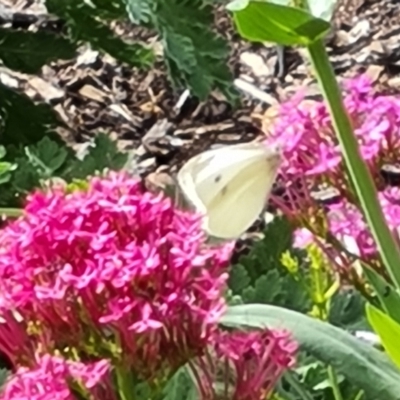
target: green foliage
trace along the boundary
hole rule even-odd
[[[382,344],[390,358],[397,366],[399,369],[399,376],[400,374],[400,348],[398,344],[398,341],[400,337],[400,324],[398,323],[388,315],[383,312],[370,304],[366,304],[366,309],[368,320],[372,326],[374,330],[380,338],[382,342]]]
[[[320,39],[326,35],[330,29],[330,25],[327,21],[314,17],[300,8],[287,6],[264,1],[259,1],[239,2],[235,1],[227,7],[233,12],[235,24],[240,35],[250,41],[263,42],[274,42],[281,45],[290,46],[298,45],[307,46]]]
[[[154,58],[152,51],[136,43],[129,44],[114,35],[108,25],[97,18],[102,17],[121,17],[121,4],[115,1],[108,4],[103,1],[94,2],[93,6],[79,0],[46,0],[47,10],[65,20],[67,25],[69,34],[74,41],[79,42],[89,42],[92,47],[109,54],[118,60],[127,63],[132,66],[143,67],[150,66]]]
[[[59,126],[63,126],[55,113],[49,105],[45,104],[36,104],[32,102],[28,96],[16,92],[0,83],[0,130],[1,144],[5,146],[10,145],[16,146],[33,144],[40,140],[45,136],[60,143],[62,142],[59,136],[54,130]]]
[[[289,330],[302,349],[320,361],[334,367],[337,373],[341,374],[357,387],[364,390],[367,398],[376,399],[398,399],[400,391],[400,375],[399,371],[386,355],[342,330],[330,324],[290,310],[270,305],[252,304],[231,306],[228,311],[222,318],[221,323],[231,327],[265,327]]]
[[[362,263],[363,272],[371,285],[375,291],[376,296],[382,309],[393,319],[400,323],[400,294],[399,290],[386,281],[385,279],[374,270],[366,265]]]
[[[94,140],[93,146],[90,146],[88,152],[82,160],[73,157],[66,166],[61,175],[61,177],[71,182],[74,179],[84,179],[89,175],[93,174],[94,171],[101,171],[107,168],[113,170],[120,170],[125,166],[128,156],[126,153],[121,153],[118,149],[115,142],[114,142],[105,134],[98,134]]]
[[[215,88],[220,89],[232,102],[236,98],[232,86],[233,77],[227,67],[228,47],[225,41],[220,37],[214,34],[210,28],[213,22],[212,7],[201,0],[125,0],[131,20],[136,23],[141,23],[156,30],[162,40],[166,65],[173,83],[177,87],[190,88],[194,94],[203,100]]]
[[[43,65],[59,59],[69,59],[75,57],[77,47],[87,41],[91,47],[107,53],[115,58],[132,66],[143,68],[150,66],[155,59],[152,50],[134,42],[128,43],[117,37],[109,27],[110,21],[127,21],[129,16],[133,20],[153,29],[158,33],[164,46],[166,65],[175,86],[189,87],[195,95],[203,99],[215,88],[220,88],[231,100],[236,96],[232,91],[232,76],[226,66],[228,47],[224,40],[212,33],[210,26],[213,21],[212,7],[204,0],[172,0],[166,3],[160,0],[94,0],[88,3],[77,0],[46,0],[45,4],[48,11],[61,19],[66,29],[59,34],[13,30],[0,27],[0,59],[6,67],[26,73],[38,73]],[[56,132],[60,126],[66,127],[48,104],[35,104],[30,98],[7,87],[0,83],[0,139],[6,153],[0,155],[5,159],[0,164],[0,182],[2,189],[0,196],[0,205],[4,207],[18,206],[25,195],[44,180],[55,176],[62,177],[71,183],[74,179],[84,179],[89,175],[104,168],[121,169],[127,160],[106,137],[101,135],[96,138],[96,143],[84,160],[78,160]]]
[[[170,380],[164,389],[164,393],[163,400],[198,400],[198,395],[197,390],[189,372],[187,367],[185,366],[179,369]]]
[[[5,161],[0,161],[0,185],[8,182],[11,178],[11,172],[16,169],[16,165]],[[6,155],[6,151],[4,147],[5,146],[0,146],[0,160]]]
[[[69,182],[82,179],[106,168],[113,169],[120,169],[124,166],[127,156],[118,151],[117,147],[105,134],[97,136],[93,145],[83,160],[78,160],[73,151],[61,138],[57,131],[59,127],[66,128],[49,104],[35,103],[26,95],[13,90],[0,83],[0,134],[1,142],[0,183],[2,187],[0,194],[0,206],[5,207],[20,206],[24,196],[50,178],[59,177]],[[129,44],[115,36],[107,24],[110,20],[128,18],[124,3],[118,0],[109,1],[99,0],[89,3],[76,0],[48,0],[46,4],[48,11],[60,17],[65,23],[67,29],[60,35],[44,32],[17,31],[0,27],[0,59],[7,67],[26,73],[38,73],[43,65],[55,60],[73,58],[76,54],[76,48],[84,41],[90,42],[93,47],[107,52],[119,60],[134,66],[146,67],[154,60],[152,51],[137,44]]]
[[[280,305],[298,311],[307,312],[311,306],[310,300],[306,289],[282,264],[281,259],[285,253],[289,252],[292,258],[297,260],[299,267],[306,273],[305,257],[306,253],[297,249],[292,249],[292,229],[288,221],[283,218],[275,218],[266,228],[263,239],[255,243],[248,254],[240,257],[238,263],[232,266],[228,284],[233,296],[239,296],[242,303],[259,303]]]
[[[363,330],[371,330],[371,329],[364,315],[365,300],[354,288],[346,288],[335,293],[330,302],[329,322],[334,325],[350,331]]]
[[[0,58],[6,67],[26,73],[37,73],[43,65],[52,61],[59,59],[69,59],[75,57],[75,45],[68,40],[51,33],[42,32],[15,31],[0,27]]]
[[[238,262],[231,267],[229,283],[230,291],[228,299],[231,305],[259,303],[275,305],[301,312],[318,315],[318,309],[326,310],[326,317],[330,323],[345,330],[370,330],[363,311],[365,302],[361,295],[352,288],[340,288],[334,280],[332,268],[327,262],[320,249],[315,246],[308,247],[306,251],[293,248],[292,243],[292,229],[289,223],[285,218],[280,217],[274,219],[266,228],[263,239],[255,243],[248,254],[240,257]],[[333,400],[331,383],[327,378],[327,372],[325,363],[308,353],[301,352],[298,357],[298,367],[295,372],[301,388],[309,394],[314,400]],[[288,383],[284,380],[278,391],[284,398],[301,399],[293,388],[293,382]],[[350,399],[354,397],[356,388],[343,375],[339,374],[338,378],[341,390],[345,393],[351,393]]]
[[[15,170],[10,172],[11,177],[7,183],[3,185],[0,194],[0,206],[16,206],[20,205],[20,201],[34,188],[41,186],[42,182],[55,177],[61,178],[68,183],[72,183],[78,179],[85,179],[96,172],[101,172],[106,168],[114,170],[118,170],[122,169],[126,162],[128,155],[118,151],[117,145],[105,134],[99,134],[94,141],[93,146],[90,146],[88,152],[82,160],[78,159],[72,151],[65,146],[45,137],[33,145],[17,148],[12,148],[14,157],[15,166]]]
[[[8,378],[9,372],[7,369],[1,368],[0,371],[0,389],[3,386],[7,378]]]

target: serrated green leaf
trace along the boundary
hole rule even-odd
[[[46,6],[48,11],[57,15],[65,20],[69,29],[69,33],[75,41],[86,41],[91,43],[92,47],[98,50],[106,52],[118,60],[129,64],[129,65],[142,68],[150,66],[154,60],[154,55],[152,50],[148,49],[137,43],[128,44],[116,36],[109,27],[96,18],[96,8],[91,7],[80,0],[46,0]]]
[[[354,384],[365,391],[367,397],[373,399],[391,399],[396,400],[400,399],[400,372],[385,354],[366,344],[344,331],[329,324],[296,312],[279,307],[268,305],[253,304],[247,305],[230,306],[227,313],[221,319],[221,324],[232,327],[250,327],[278,329],[286,329],[290,331],[295,339],[299,344],[301,349],[309,353],[319,360],[334,367],[337,372],[342,374]]]
[[[198,400],[197,390],[189,372],[185,366],[179,369],[170,380],[164,389],[164,393],[163,400]]]
[[[181,70],[186,74],[190,74],[192,70],[196,68],[196,64],[195,49],[192,40],[188,37],[175,32],[166,32],[163,43],[164,44],[164,48],[168,55],[174,63],[181,65]]]
[[[295,280],[281,264],[281,258],[283,253],[290,251],[294,257],[298,258],[300,265],[305,259],[307,254],[303,251],[292,249],[292,229],[288,221],[284,218],[275,218],[266,228],[263,239],[254,243],[248,254],[240,257],[238,263],[232,266],[228,285],[234,295],[239,295],[244,303],[260,302],[284,306],[293,309],[304,311],[308,311],[310,307],[310,300],[308,294],[303,286]]]
[[[18,166],[18,167],[12,176],[11,184],[10,193],[14,193],[14,196],[18,194],[21,195],[26,195],[33,189],[40,186],[40,176],[35,168],[32,168],[32,165],[26,157],[24,158],[16,158],[15,162]],[[3,204],[7,206],[10,204]]]
[[[96,172],[101,172],[106,168],[112,170],[120,170],[125,166],[128,155],[119,151],[116,142],[111,140],[108,135],[101,133],[96,136],[94,141],[94,145],[89,147],[89,150],[83,160],[74,159],[70,161],[60,176],[69,181],[76,179],[84,179]]]
[[[25,73],[34,74],[39,72],[42,66],[54,60],[63,59],[72,59],[76,54],[76,46],[66,39],[51,33],[39,31],[35,32],[10,30],[0,27],[0,58],[8,68],[20,71]]]
[[[366,311],[368,320],[373,328],[380,338],[383,346],[385,350],[391,359],[397,366],[399,369],[399,376],[400,374],[400,349],[399,345],[400,335],[400,325],[388,315],[378,309],[370,304],[366,304]]]
[[[279,303],[279,298],[283,293],[283,287],[282,278],[276,270],[271,270],[267,274],[260,277],[256,280],[254,288],[255,288],[254,295],[254,302],[257,303],[270,304]]]
[[[18,93],[0,83],[0,120],[2,120],[2,124],[0,124],[0,131],[1,143],[6,146],[10,145],[21,146],[36,143],[46,136],[61,144],[62,140],[55,130],[58,126],[63,126],[63,124],[58,118],[53,109],[48,104],[34,104],[30,98],[23,94]]]
[[[329,312],[329,322],[332,324],[341,328],[353,331],[358,330],[371,330],[370,326],[369,326],[364,314],[365,302],[364,298],[360,294],[360,293],[351,288],[347,289],[343,289],[335,293],[330,303]]]
[[[252,0],[244,9],[234,11],[234,19],[237,29],[241,36],[250,41],[263,42],[273,42],[281,45],[290,46],[298,45],[307,46],[326,35],[330,28],[329,23],[324,20],[316,18],[299,8],[284,6],[264,1],[256,1]]]
[[[231,290],[235,294],[241,293],[246,287],[248,287],[251,281],[247,272],[244,266],[240,264],[235,264],[230,269],[228,285]]]
[[[47,137],[44,138],[34,145],[26,147],[25,151],[29,161],[36,170],[42,179],[47,179],[53,176],[57,170],[61,168],[66,161],[69,153],[65,146],[61,146],[51,140]]]
[[[153,9],[155,8],[156,4],[155,0],[125,0],[126,6],[128,13],[129,17],[133,23],[150,23],[152,19]]]
[[[164,47],[164,54],[166,66],[174,86],[179,88],[190,89],[194,95],[203,100],[215,89],[220,89],[232,103],[237,100],[237,94],[233,85],[233,76],[227,65],[229,49],[224,39],[212,31],[211,27],[214,21],[213,8],[204,4],[202,0],[171,0],[167,2],[160,0],[154,0],[148,4],[134,0],[125,0],[131,17],[134,22],[145,20],[149,27],[154,28],[160,36]]]

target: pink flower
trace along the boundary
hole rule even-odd
[[[361,212],[355,205],[345,201],[342,201],[334,205],[329,206],[328,211],[329,231],[338,239],[343,242],[349,251],[365,259],[377,257],[377,248],[371,233]],[[399,238],[400,214],[400,188],[389,187],[378,193],[379,200],[387,225],[396,237]]]
[[[216,335],[213,348],[208,357],[203,357],[196,363],[190,364],[197,379],[199,388],[203,400],[225,397],[234,400],[259,400],[263,398],[268,398],[279,379],[286,370],[294,366],[297,344],[291,340],[288,332],[269,330],[259,330],[255,331],[244,331],[220,332]]]
[[[315,184],[326,183],[338,186],[345,183],[342,162],[342,157],[326,105],[322,102],[310,101],[303,102],[301,92],[291,100],[281,106],[280,113],[269,137],[266,143],[275,144],[279,143],[283,148],[285,159],[280,172],[288,179],[292,180],[296,177],[313,177]],[[371,83],[365,74],[344,83],[346,93],[344,97],[344,104],[352,122],[355,134],[359,142],[361,154],[376,176],[383,163],[396,163],[399,157],[398,150],[400,146],[400,99],[392,96],[384,96],[374,93]]]
[[[104,177],[95,177],[90,180],[86,191],[65,192],[62,188],[54,188],[47,193],[37,192],[28,197],[24,215],[0,232],[0,292],[1,300],[0,314],[10,309],[19,311],[26,323],[34,323],[37,341],[46,343],[49,351],[71,346],[85,353],[94,339],[98,344],[94,350],[102,357],[109,357],[133,368],[140,374],[149,376],[162,369],[163,364],[173,368],[182,364],[192,355],[201,353],[208,338],[215,331],[217,322],[225,307],[223,296],[227,278],[226,268],[233,248],[233,243],[212,247],[206,245],[206,237],[201,228],[201,217],[175,208],[170,199],[143,191],[140,182],[122,173],[111,173]],[[118,347],[110,346],[110,342],[118,343]]]
[[[89,395],[94,395],[97,400],[110,400],[115,399],[108,382],[109,364],[104,360],[89,364],[85,364],[78,362],[67,361],[61,357],[51,356],[47,354],[37,358],[35,367],[31,369],[24,367],[19,367],[15,374],[10,377],[3,388],[0,397],[1,400],[75,400],[78,398],[74,393],[70,385],[72,383],[80,383]]]

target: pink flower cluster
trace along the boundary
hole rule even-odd
[[[0,396],[0,400],[77,400],[71,389],[71,380],[76,384],[80,385],[80,392],[85,394],[94,396],[99,400],[110,400],[117,399],[113,395],[109,382],[109,365],[107,361],[100,361],[88,364],[78,362],[68,361],[60,357],[45,355],[41,357],[37,357],[37,363],[35,368],[29,369],[25,367],[19,367],[16,372],[7,383],[3,391]]]
[[[359,209],[354,205],[348,202],[342,201],[329,207],[328,218],[330,232],[343,242],[349,237],[353,239],[353,253],[361,257],[366,260],[376,255],[377,249],[371,233]],[[400,233],[399,229],[400,225],[400,189],[395,187],[389,187],[378,193],[380,204],[388,226],[396,238],[400,238]]]
[[[112,378],[124,376],[129,381],[165,382],[181,365],[204,356],[210,347],[221,357],[231,361],[240,375],[236,388],[236,399],[259,399],[262,392],[270,391],[284,370],[292,365],[295,347],[285,334],[273,332],[226,334],[218,330],[218,321],[226,307],[223,295],[227,279],[227,266],[233,247],[233,243],[210,247],[201,226],[201,216],[179,210],[165,197],[145,192],[139,181],[123,173],[110,173],[104,177],[90,178],[87,189],[72,192],[60,187],[55,187],[46,192],[36,192],[28,197],[23,216],[0,231],[0,349],[13,363],[15,372],[3,389],[0,400],[74,400],[78,398],[113,400],[120,388],[111,387]],[[205,364],[199,375],[209,373]],[[209,400],[208,392],[204,392],[204,400]]]
[[[173,368],[180,365],[192,355],[201,352],[226,306],[222,296],[227,278],[226,268],[232,249],[232,243],[213,248],[207,247],[199,216],[177,210],[169,199],[144,192],[138,180],[113,172],[105,179],[98,177],[91,179],[87,190],[68,193],[59,188],[46,193],[37,192],[29,197],[24,216],[0,231],[0,311],[17,310],[26,324],[30,324],[30,334],[49,350],[73,346],[86,354],[93,351],[99,356],[110,357],[136,369],[138,373],[148,376],[162,369],[164,363]],[[11,344],[5,342],[11,338],[0,324],[0,350],[7,351]],[[108,346],[109,341],[119,343],[119,349]],[[96,349],[90,350],[94,343],[98,343]],[[12,359],[17,354],[7,354]]]
[[[300,228],[308,228],[299,230],[296,235],[296,242],[303,245],[312,240],[315,235],[323,239],[328,232],[343,242],[353,241],[353,251],[365,259],[378,259],[376,247],[355,199],[355,194],[346,175],[341,153],[326,104],[322,102],[304,100],[304,94],[300,93],[281,106],[279,115],[266,144],[279,144],[283,149],[285,157],[281,170],[287,197],[273,199],[285,214]],[[367,76],[363,75],[345,82],[344,104],[353,126],[354,132],[358,140],[361,154],[368,166],[379,191],[379,199],[389,226],[395,235],[399,236],[397,229],[400,223],[400,198],[397,188],[388,186],[382,171],[383,166],[397,164],[400,157],[400,98],[376,94]],[[313,193],[322,186],[335,189],[339,199],[334,204],[322,206]]]
[[[316,178],[324,176],[330,184],[342,183],[335,178],[342,177],[343,173],[342,158],[329,113],[325,103],[314,101],[304,101],[303,93],[299,93],[286,103],[281,106],[278,118],[271,131],[267,143],[278,144],[283,148],[285,159],[282,168],[282,172],[286,177],[304,176]],[[362,75],[345,83],[346,94],[344,98],[344,103],[353,124],[354,131],[359,141],[361,154],[373,171],[379,170],[383,163],[397,163],[400,146],[400,99],[393,96],[384,96],[375,94],[371,83],[366,76]]]
[[[203,400],[212,400],[218,398],[228,398],[234,400],[257,400],[268,398],[284,371],[294,366],[294,356],[297,350],[297,345],[291,341],[288,333],[284,331],[259,330],[250,332],[246,331],[218,332],[213,348],[212,353],[191,365],[197,379]]]

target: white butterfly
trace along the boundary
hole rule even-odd
[[[233,145],[207,151],[195,156],[185,163],[178,173],[178,184],[186,199],[194,208],[198,212],[204,215],[204,229],[210,236],[222,239],[234,239],[239,237],[251,226],[261,213],[266,204],[278,171],[281,160],[281,153],[278,147],[268,148],[265,144],[258,142],[252,142],[243,144]]]

